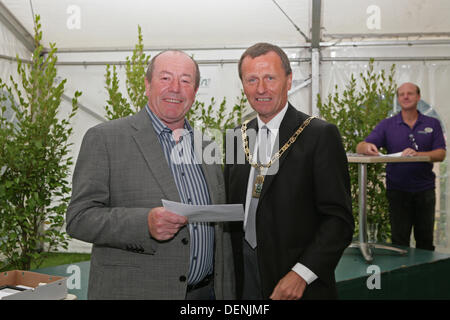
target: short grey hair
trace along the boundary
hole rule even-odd
[[[166,50],[159,53],[152,58],[148,66],[146,73],[146,77],[150,85],[154,69],[155,62],[158,56],[159,56],[164,53],[169,52],[177,52],[185,55],[189,57],[193,62],[195,66],[195,72],[196,70],[195,79],[195,89],[196,91],[199,87],[200,81],[200,72],[198,64],[193,58],[184,52],[180,50]]]

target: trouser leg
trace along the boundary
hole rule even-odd
[[[435,206],[436,198],[434,189],[426,190],[426,191],[415,194],[414,204],[415,203],[414,210],[415,208],[413,220],[414,235],[416,243],[416,248],[428,250],[434,250],[433,240],[434,234],[435,210]]]
[[[242,299],[255,300],[262,300],[262,293],[260,276],[257,258],[257,246],[254,250],[244,239],[243,244],[243,250],[244,270],[243,293]]]
[[[411,193],[394,190],[387,190],[386,194],[389,202],[389,210],[391,227],[392,241],[393,244],[398,245],[410,247],[410,237],[412,228],[413,220],[412,218],[413,206]]]

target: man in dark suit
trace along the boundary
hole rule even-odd
[[[354,227],[354,220],[352,215],[350,189],[347,160],[338,129],[333,125],[316,118],[312,119],[292,106],[288,101],[288,91],[291,87],[292,73],[288,58],[279,47],[265,43],[259,43],[247,49],[241,57],[239,64],[239,74],[248,100],[258,117],[243,125],[234,136],[233,146],[227,145],[227,164],[225,170],[225,182],[228,203],[243,203],[245,207],[244,226],[238,226],[234,237],[235,270],[237,278],[238,297],[246,299],[332,299],[337,297],[334,270],[345,248],[351,243]],[[239,162],[238,155],[244,149],[246,154],[245,161]],[[257,132],[256,139],[251,139],[251,132]]]

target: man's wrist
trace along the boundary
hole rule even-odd
[[[292,269],[292,271],[296,272],[297,274],[305,280],[308,285],[318,278],[317,275],[308,268],[305,266],[299,263],[297,263]]]

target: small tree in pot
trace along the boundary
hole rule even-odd
[[[7,94],[0,97],[0,253],[7,258],[7,264],[11,267],[21,269],[29,269],[32,261],[39,265],[39,261],[43,259],[42,250],[49,251],[67,247],[67,235],[63,230],[65,213],[70,197],[70,183],[68,179],[72,162],[68,139],[72,131],[70,122],[77,112],[77,100],[81,93],[75,92],[70,113],[66,118],[58,119],[62,95],[64,91],[65,79],[58,84],[55,82],[57,73],[55,65],[57,60],[55,44],[50,44],[50,50],[45,57],[41,43],[42,36],[40,18],[36,15],[35,24],[35,49],[31,62],[25,64],[18,58],[17,70],[21,83],[17,83],[10,76],[11,88],[0,78],[0,89]],[[12,122],[5,116],[7,103],[15,116],[16,121]]]
[[[359,79],[362,83],[361,88],[357,89],[357,80],[353,76],[340,96],[337,91],[334,95],[329,95],[326,103],[318,95],[318,108],[323,118],[337,126],[340,131],[345,149],[350,153],[355,152],[357,144],[365,139],[379,122],[386,117],[393,108],[393,100],[395,96],[396,85],[394,80],[395,66],[393,64],[387,77],[385,69],[378,72],[374,72],[374,61],[371,60],[366,72],[359,75]],[[385,241],[390,239],[390,227],[388,209],[388,204],[385,194],[385,164],[375,162],[367,167],[367,213],[368,224],[377,225],[377,240]],[[349,164],[353,210],[356,223],[355,233],[359,233],[358,208],[358,169],[356,164]]]
[[[135,113],[147,104],[147,98],[145,94],[145,82],[146,70],[151,56],[144,53],[142,30],[138,24],[138,43],[136,44],[131,57],[126,57],[126,63],[125,67],[126,73],[126,84],[127,96],[125,96],[121,93],[120,88],[118,73],[115,66],[107,65],[105,77],[106,88],[108,93],[107,105],[105,106],[106,118],[109,120],[117,119],[131,115]]]

